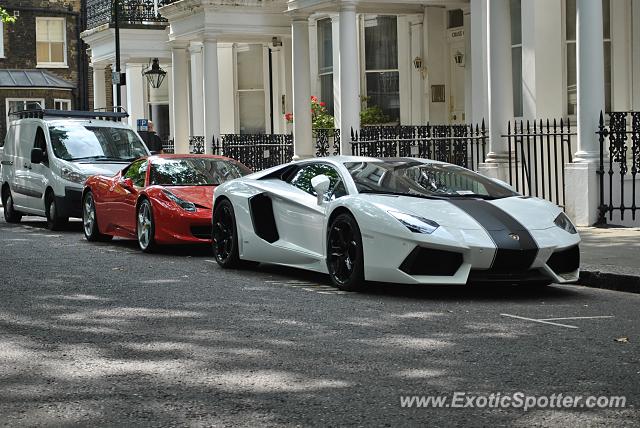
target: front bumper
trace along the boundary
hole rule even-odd
[[[56,206],[59,213],[62,217],[69,217],[82,218],[82,189],[80,188],[65,187],[65,196],[55,196]]]
[[[204,208],[198,208],[196,212],[189,212],[177,207],[161,203],[156,200],[154,204],[155,239],[158,244],[209,244],[212,240],[211,236],[212,226],[212,211]]]

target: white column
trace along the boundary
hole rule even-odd
[[[167,75],[166,76],[166,82],[168,91],[169,113],[169,131],[170,139],[175,139],[175,121],[173,108],[172,108],[174,100],[173,91],[173,64],[166,66]]]
[[[510,19],[510,0],[489,0],[488,20],[489,36],[489,43],[488,47],[489,59],[488,65],[489,93],[488,99],[489,109],[490,151],[487,162],[503,162],[507,156],[507,140],[500,136],[506,133],[509,120],[513,119],[512,59],[511,50]]]
[[[578,132],[578,150],[575,161],[586,161],[595,160],[599,155],[598,142],[595,133],[598,127],[599,115],[604,109],[604,65],[602,5],[600,0],[577,0],[577,19],[576,23],[577,39],[577,110]]]
[[[358,49],[357,40],[358,34],[355,2],[346,2],[342,1],[340,8],[339,16],[340,50],[340,61],[341,121],[340,125],[341,131],[341,153],[345,155],[351,155],[351,146],[350,141],[351,129],[359,132],[360,124],[360,78],[358,66]]]
[[[93,106],[94,110],[107,107],[106,102],[106,85],[105,66],[103,65],[93,64]]]
[[[464,123],[471,123],[473,118],[472,105],[472,91],[473,75],[472,66],[473,62],[471,46],[471,12],[469,8],[465,8],[464,11],[464,43],[465,53],[464,51],[465,59],[465,87],[464,91],[465,99],[465,112]]]
[[[190,87],[191,91],[191,122],[194,136],[204,136],[204,98],[202,51],[202,43],[198,42],[191,42],[189,49],[190,57],[191,83]]]
[[[340,85],[340,25],[339,27],[340,20],[338,14],[331,14],[332,26],[332,43],[333,65],[333,85],[334,107],[334,123],[337,128],[340,128],[341,124],[341,105],[340,100],[341,96]]]
[[[187,50],[182,46],[172,47],[172,64],[173,68],[172,81],[172,86],[173,102],[171,108],[173,112],[174,122],[174,128],[173,132],[175,148],[175,153],[180,154],[189,153],[189,122],[188,99],[188,81]]]
[[[468,119],[475,123],[480,124],[483,120],[488,120],[488,86],[487,73],[488,69],[487,42],[487,0],[471,0],[471,54],[466,57],[471,59],[472,69],[471,97],[473,115]]]
[[[567,164],[565,170],[565,190],[566,212],[578,226],[592,226],[597,219],[599,188],[596,172],[599,158],[599,142],[595,133],[598,128],[600,112],[604,110],[604,65],[602,4],[600,0],[577,0],[577,17],[576,21],[577,43],[577,96],[578,150],[572,164]]]
[[[610,3],[611,22],[616,23],[610,26],[611,48],[611,111],[627,111],[631,110],[632,79],[632,50],[631,46],[632,36],[632,9],[630,0],[617,0]]]
[[[204,68],[204,117],[205,153],[211,153],[214,138],[217,139],[220,137],[220,102],[218,56],[218,52],[217,39],[209,37],[204,40],[203,58]]]
[[[640,110],[640,0],[632,0],[632,38],[631,42],[632,58],[632,110]]]
[[[312,157],[314,152],[313,148],[312,133],[312,121],[310,107],[310,99],[311,95],[310,84],[310,65],[308,16],[293,16],[292,21],[293,80],[293,106],[294,122],[293,126],[294,140],[294,158],[298,159]]]
[[[147,117],[146,108],[147,104],[144,95],[145,94],[144,85],[146,85],[146,78],[141,74],[145,65],[139,64],[131,64],[127,63],[125,67],[126,73],[126,101],[127,111],[129,115],[129,123],[135,130],[137,119],[142,119]]]

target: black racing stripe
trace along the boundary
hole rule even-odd
[[[492,238],[497,247],[497,251],[490,269],[497,271],[520,271],[529,269],[538,254],[538,247],[535,241],[526,228],[506,212],[485,200],[475,199],[452,199],[448,201],[464,211],[478,222]],[[515,235],[519,239],[514,239]]]

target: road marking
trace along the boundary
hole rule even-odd
[[[578,327],[570,325],[562,324],[543,320],[535,319],[508,314],[502,313],[504,314],[500,314],[501,316],[513,318],[530,321],[545,324],[553,325],[558,326],[575,329],[578,329]]]
[[[583,317],[570,317],[556,318],[552,318],[540,319],[540,321],[548,321],[565,320],[569,320],[590,319],[599,319],[614,318],[614,316],[585,316]]]

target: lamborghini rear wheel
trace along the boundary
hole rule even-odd
[[[217,262],[222,268],[237,268],[241,266],[238,247],[237,229],[233,207],[229,200],[222,200],[216,207],[213,214],[213,243],[212,241],[214,255]]]
[[[355,219],[350,214],[344,213],[338,215],[332,222],[329,229],[327,241],[327,266],[332,281],[335,286],[342,290],[349,291],[354,291],[361,288],[364,284],[364,262],[361,232]]]

